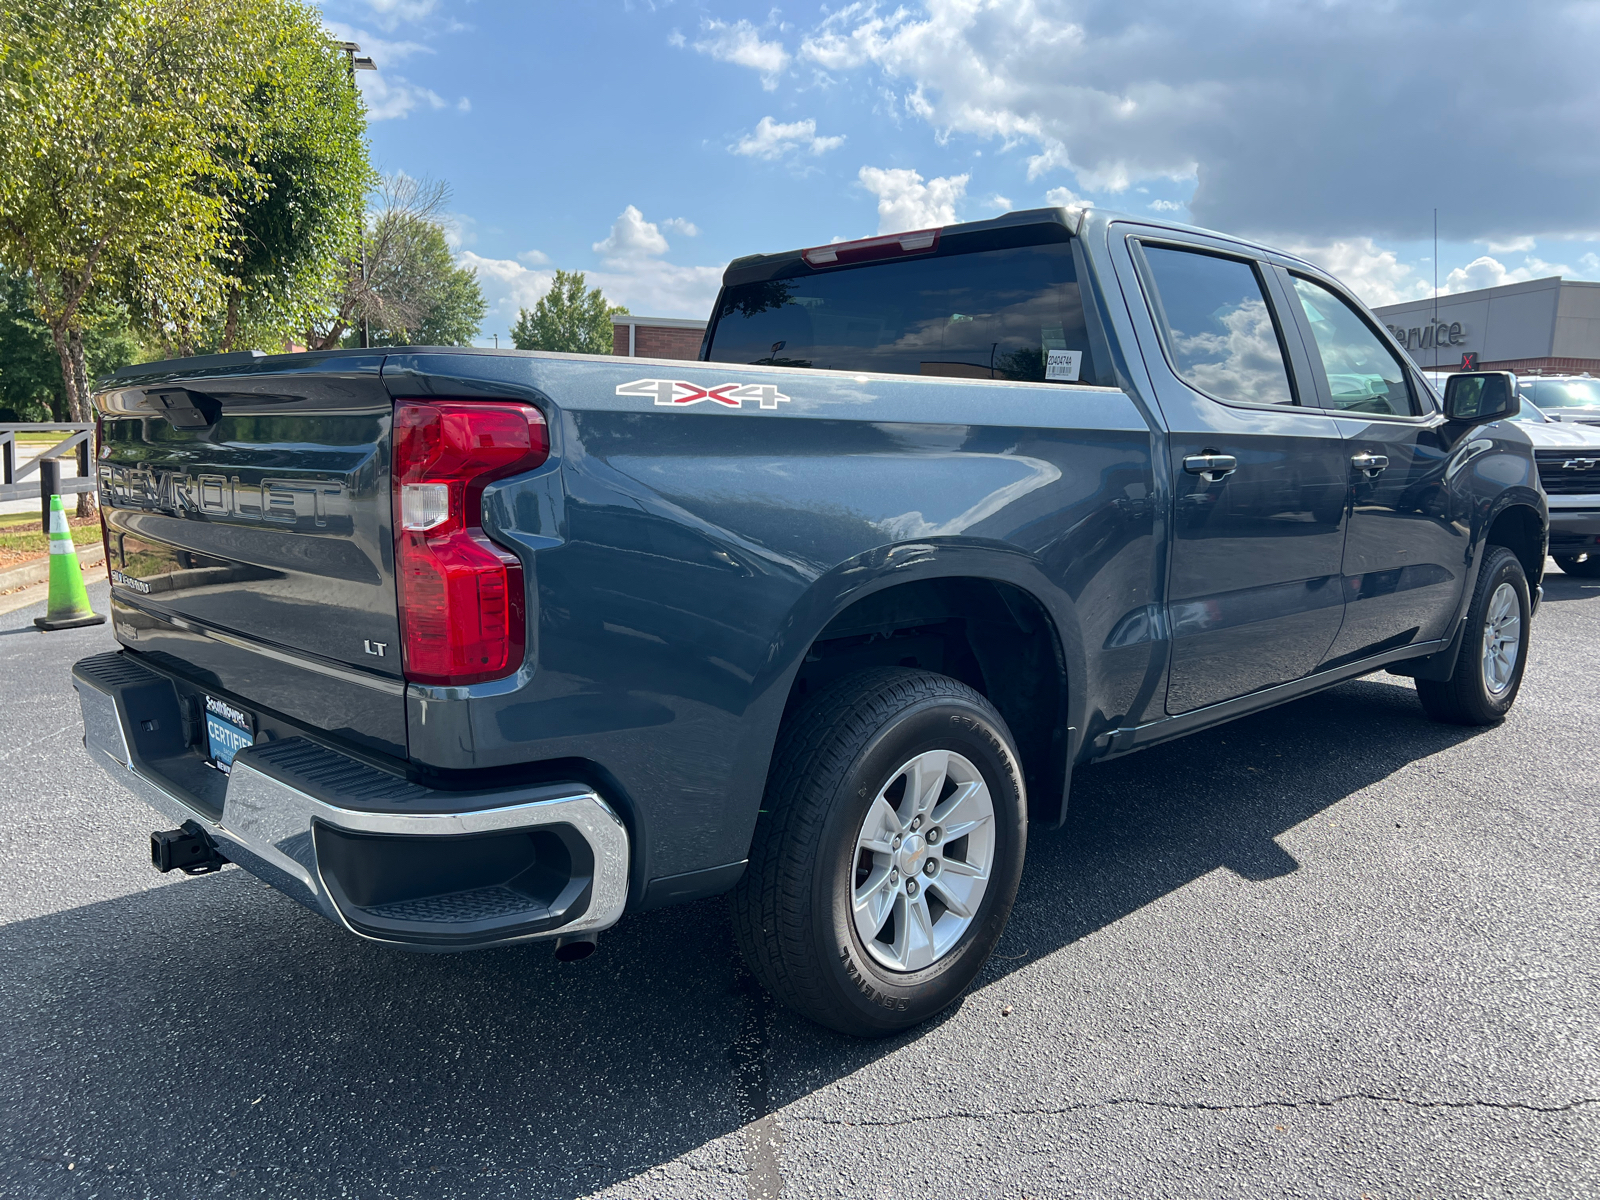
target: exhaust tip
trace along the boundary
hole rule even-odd
[[[594,937],[589,935],[573,935],[558,938],[555,943],[554,954],[557,961],[565,963],[578,962],[591,956],[597,949],[597,943]]]

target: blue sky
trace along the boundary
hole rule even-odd
[[[450,185],[460,261],[476,268],[491,306],[483,344],[541,295],[555,267],[582,270],[613,299],[645,315],[704,317],[730,257],[1081,200],[1131,213],[1159,213],[1291,247],[1332,269],[1374,305],[1431,294],[1433,208],[1440,208],[1439,283],[1447,291],[1550,275],[1600,279],[1600,3],[1334,0],[1149,0],[924,0],[923,4],[771,7],[629,0],[322,0],[329,27],[376,58],[380,70],[359,75],[370,108],[373,160],[380,170],[442,179]]]

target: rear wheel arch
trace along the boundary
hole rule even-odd
[[[909,667],[945,674],[974,688],[1000,711],[1017,742],[1028,791],[1030,819],[1053,825],[1062,817],[1071,745],[1072,697],[1074,638],[1033,590],[1015,582],[986,575],[935,575],[881,586],[863,595],[857,592],[812,636],[792,680],[784,709],[785,720],[812,696],[839,678],[871,667]]]

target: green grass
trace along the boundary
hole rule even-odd
[[[38,514],[9,514],[0,520],[0,561],[12,560],[19,561],[48,554],[48,536],[41,531]],[[96,519],[79,524],[69,520],[69,527],[75,545],[80,548],[98,543],[101,537],[99,521]]]

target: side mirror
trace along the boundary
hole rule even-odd
[[[1517,377],[1511,371],[1457,372],[1449,376],[1446,382],[1444,397],[1444,412],[1447,419],[1455,422],[1483,423],[1515,416],[1521,410]]]

